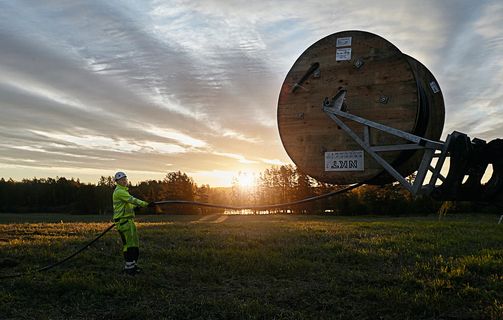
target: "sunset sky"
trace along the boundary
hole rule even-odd
[[[124,170],[133,182],[150,179],[161,179],[170,171],[184,171],[199,184],[208,183],[212,186],[226,186],[238,172],[259,172],[273,165],[291,163],[280,141],[276,121],[277,98],[284,77],[299,55],[313,43],[329,34],[350,29],[363,30],[378,34],[423,63],[433,72],[442,89],[446,105],[446,121],[443,138],[454,129],[487,140],[503,137],[503,1],[425,1],[407,0],[385,1],[210,1],[6,1],[0,1],[0,177],[16,179],[64,176],[96,183],[100,176],[113,175],[116,170]]]

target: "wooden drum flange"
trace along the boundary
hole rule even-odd
[[[394,181],[378,163],[364,153],[356,142],[323,112],[322,104],[325,97],[332,97],[342,90],[347,92],[343,108],[346,112],[387,126],[435,140],[439,138],[443,129],[444,115],[444,107],[442,95],[438,84],[426,67],[413,58],[404,54],[391,43],[377,35],[360,31],[345,31],[330,35],[320,40],[307,49],[297,60],[287,75],[280,92],[277,117],[280,136],[285,149],[298,168],[319,181],[336,184],[347,184],[361,182],[376,184],[382,184]],[[395,165],[401,174],[407,175],[415,171],[422,155],[422,151],[408,151],[385,152],[381,155],[386,161]],[[370,129],[370,144],[381,145],[395,145],[408,143],[401,138],[376,130]],[[327,167],[327,159],[334,155],[343,159],[345,155],[362,154],[362,163],[355,168],[350,161],[349,166],[337,168]],[[353,131],[363,137],[363,125],[347,120],[343,120]]]

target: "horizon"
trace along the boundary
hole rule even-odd
[[[78,177],[68,176],[63,176],[27,177],[19,179],[15,179],[11,177],[0,177],[0,180],[8,181],[12,181],[16,183],[22,183],[24,179],[30,181],[37,180],[45,180],[52,179],[57,181],[58,179],[63,178],[67,180],[79,181],[81,183],[88,184],[97,185],[102,177],[107,178],[113,178],[113,174],[105,176],[101,176],[95,181],[85,181]],[[237,185],[242,188],[256,187],[258,185],[257,174],[251,174],[239,172],[230,179],[235,180]],[[128,175],[128,183],[135,186],[139,185],[141,183],[151,181],[163,181],[166,177],[169,172],[165,172],[167,173],[161,178],[157,179],[131,180]],[[188,177],[193,179],[196,186],[201,187],[207,185],[211,188],[215,189],[222,188],[229,188],[233,187],[232,182],[228,185],[214,185],[203,183],[204,184],[198,183],[188,174],[184,172],[180,172],[187,174]],[[260,175],[263,172],[259,172]]]

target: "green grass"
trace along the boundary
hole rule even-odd
[[[33,276],[0,281],[0,319],[252,319],[503,319],[503,225],[496,225],[498,216],[449,216],[440,222],[434,217],[411,218],[296,216],[150,216],[139,218],[138,228],[141,239],[141,264],[145,273],[134,278],[120,274],[122,260],[118,235],[113,230],[95,245],[64,265]],[[8,274],[51,263],[71,253],[108,226],[107,218],[94,216],[86,217],[59,215],[0,215],[0,274]]]

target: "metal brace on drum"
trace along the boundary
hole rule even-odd
[[[323,102],[323,111],[393,177],[404,187],[414,195],[429,195],[439,200],[454,200],[501,201],[503,197],[503,140],[496,139],[486,144],[483,140],[475,139],[471,142],[465,134],[456,131],[449,135],[445,142],[426,139],[346,112],[345,103],[346,90],[341,90],[330,100],[326,97]],[[408,181],[389,163],[377,153],[383,152],[411,150],[418,150],[423,149],[424,153],[415,178],[412,183]],[[370,128],[375,129],[405,139],[409,143],[394,145],[370,145]],[[343,122],[341,117],[363,125],[363,139]],[[489,163],[493,165],[493,175],[487,184],[482,185],[480,181]],[[447,177],[440,173],[447,157],[451,157],[451,163]],[[432,172],[428,183],[424,184],[428,172]],[[434,158],[438,158],[435,165],[430,164]],[[444,183],[437,187],[438,180]],[[467,182],[465,176],[469,176]]]

